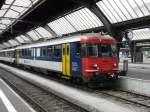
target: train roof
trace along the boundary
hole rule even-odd
[[[35,47],[39,47],[40,45],[40,47],[44,46],[53,45],[67,43],[73,42],[77,42],[81,40],[81,38],[88,38],[97,37],[101,37],[105,38],[107,37],[103,36],[99,33],[87,33],[89,34],[80,35],[82,34],[73,36],[62,37],[59,37],[55,39],[53,39],[43,42],[34,43],[21,46],[19,46],[15,49],[28,48]],[[109,39],[114,39],[111,37],[109,37]]]
[[[45,46],[58,44],[67,43],[73,42],[77,42],[81,40],[81,38],[86,38],[99,37],[111,39],[114,39],[111,37],[108,38],[108,36],[103,36],[99,33],[89,33],[87,34],[80,35],[82,34],[80,34],[73,36],[59,37],[54,39],[48,40],[44,42],[40,42],[28,44],[19,46],[11,50],[18,49],[22,49],[34,47],[38,47],[41,46],[39,47]],[[7,50],[1,50],[4,51],[9,51]]]

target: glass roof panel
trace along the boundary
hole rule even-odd
[[[7,41],[13,46],[17,45],[11,40]]]
[[[76,30],[77,28],[77,31],[88,29],[97,27],[99,26],[103,26],[102,22],[98,19],[96,15],[93,14],[95,13],[93,13],[88,9],[87,8],[83,8],[83,9],[76,11],[66,16],[65,16],[68,21],[73,25]]]
[[[74,32],[76,31],[74,28],[68,21],[65,17],[61,17],[63,18],[60,18],[48,24],[49,25],[52,30],[53,28],[53,32],[54,31],[58,34],[56,35],[60,35]]]
[[[17,45],[21,44],[17,41],[18,40],[13,39],[12,41]]]
[[[6,13],[5,17],[8,17],[15,18],[20,14],[12,10],[10,10]]]
[[[9,24],[3,31],[11,24],[17,19],[24,13],[29,9],[38,1],[40,0],[5,0],[5,3],[3,5],[1,10],[0,11],[0,15],[1,19],[0,22],[4,24],[2,20],[6,19],[6,18],[10,20],[12,22],[7,23]],[[5,23],[6,25],[6,20]]]
[[[24,41],[29,42],[31,40],[29,38],[23,35],[20,35],[20,36]]]
[[[57,35],[61,35],[75,32],[88,29],[97,27],[102,26],[103,26],[102,22],[97,18],[97,16],[88,9],[87,8],[83,8],[79,10],[67,15],[56,20],[52,22],[51,22],[48,24],[51,29],[55,31],[53,32],[56,32]]]
[[[32,4],[31,1],[32,0],[16,0],[13,5],[24,6],[28,7],[28,6]]]
[[[42,38],[38,33],[33,30],[31,32],[30,30],[27,34],[35,41],[39,39],[40,38]]]
[[[7,4],[11,4],[14,0],[6,0],[5,3]]]
[[[51,29],[55,32],[56,32],[57,35],[61,35],[75,32],[88,29],[97,27],[102,26],[103,26],[102,22],[99,20],[97,16],[88,9],[87,8],[83,8],[67,15],[56,20],[51,22],[48,24]]]
[[[3,29],[7,28],[6,27],[5,25],[1,24],[0,25],[0,30]]]
[[[111,23],[115,23],[124,21],[138,18],[150,15],[150,7],[149,9],[150,1],[148,0],[137,0],[139,1],[135,0],[104,0],[100,1],[96,3],[97,5],[108,18],[109,19]]]
[[[4,19],[0,21],[0,23],[6,24],[7,25],[11,24],[11,21],[8,19]]]
[[[7,47],[10,47],[11,46],[8,42],[4,42],[6,43],[2,43]]]
[[[0,10],[0,17],[2,17],[6,11],[7,10]]]
[[[2,44],[0,44],[0,49],[2,49],[6,47]]]
[[[43,28],[41,27],[39,27],[35,29],[40,35],[42,35],[43,38],[47,38],[45,37],[49,38],[53,36],[49,33],[51,32],[49,32]]]
[[[19,7],[13,6],[11,6],[12,11],[13,10],[21,13],[22,12],[26,9],[28,8]]]
[[[3,5],[1,9],[4,9],[2,10],[9,8],[9,5]]]
[[[145,29],[134,30],[133,33],[133,39],[131,40],[141,40],[150,39],[150,29],[148,28],[143,28]]]
[[[19,45],[19,43],[14,40],[10,39],[12,40],[7,41],[9,42],[14,46]]]
[[[15,38],[21,43],[24,43],[26,41],[24,39],[19,36]]]

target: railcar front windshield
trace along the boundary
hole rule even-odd
[[[82,46],[82,56],[85,57],[103,57],[116,56],[117,52],[116,48],[116,44],[101,43],[83,43]]]

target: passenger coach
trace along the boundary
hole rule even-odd
[[[34,68],[38,68],[42,70],[46,70],[53,71],[59,74],[64,77],[68,78],[77,79],[81,79],[85,82],[97,82],[101,83],[110,81],[112,79],[116,79],[118,75],[118,58],[116,54],[116,42],[114,38],[110,37],[100,36],[102,35],[95,33],[90,34],[78,35],[75,36],[58,38],[54,39],[48,40],[45,42],[41,42],[25,45],[19,46],[15,48],[11,49],[3,50],[0,51],[0,60],[10,62],[15,64],[22,65]]]

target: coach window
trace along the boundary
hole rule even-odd
[[[101,56],[111,56],[111,45],[109,44],[101,44]]]
[[[31,56],[34,56],[34,48],[32,48],[31,51]]]
[[[57,57],[61,57],[61,45],[55,45],[54,48],[54,55]]]
[[[87,49],[87,53],[88,57],[98,57],[98,44],[94,43],[88,43],[86,47]]]
[[[48,47],[47,54],[47,56],[52,56],[52,47]]]
[[[4,52],[3,54],[4,58],[6,56],[6,52]]]
[[[44,46],[41,51],[41,56],[47,56],[46,48]]]
[[[69,55],[69,51],[70,51],[68,44],[67,46],[67,55]]]
[[[30,53],[29,49],[26,49],[27,55],[25,56],[30,56]]]
[[[14,52],[12,50],[12,57],[14,57]]]
[[[22,49],[22,56],[24,56],[24,49]]]
[[[11,51],[11,57],[13,57],[13,51]]]
[[[61,46],[63,47],[63,56],[64,54],[65,56],[66,52],[65,46]]]
[[[6,51],[6,57],[8,57],[8,51]]]
[[[36,48],[36,56],[39,57],[40,57],[40,48]]]
[[[28,54],[27,49],[25,49],[24,54],[26,57]]]
[[[111,44],[111,51],[113,56],[117,56],[117,48],[116,44]]]
[[[8,54],[9,56],[10,58],[11,56],[11,52],[10,50]]]
[[[25,56],[25,49],[23,49],[23,56]]]
[[[5,55],[7,58],[7,52],[6,50]]]
[[[11,57],[11,51],[9,51],[9,57]]]
[[[43,48],[43,56],[47,56],[46,48]]]
[[[28,56],[31,56],[32,48],[29,48],[28,51]]]
[[[76,45],[76,56],[81,56],[81,45],[82,44],[78,43]]]

